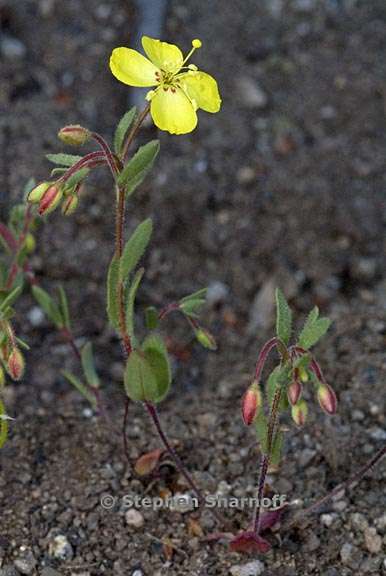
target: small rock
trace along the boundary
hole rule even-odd
[[[244,76],[238,79],[237,84],[239,91],[240,99],[246,108],[254,109],[258,108],[263,108],[267,105],[268,99],[266,94],[259,85],[252,77]]]
[[[28,311],[27,316],[28,319],[31,324],[35,327],[39,326],[44,322],[45,318],[45,317],[44,313],[40,307],[36,306],[34,306]]]
[[[48,552],[49,556],[62,560],[70,560],[73,556],[73,549],[70,543],[65,535],[56,533],[54,536],[53,533],[49,539]]]
[[[186,493],[185,494],[181,493],[175,493],[169,505],[169,509],[174,512],[178,512],[183,514],[191,511],[196,508],[195,501],[190,494]]]
[[[0,42],[0,51],[2,55],[6,58],[11,59],[21,59],[25,56],[26,52],[26,48],[24,44],[18,39],[8,35],[2,34]]]
[[[209,306],[215,306],[223,302],[227,299],[229,292],[229,288],[223,283],[219,281],[214,281],[209,284],[206,295],[206,300]]]
[[[58,571],[50,567],[46,567],[42,569],[41,576],[62,576]],[[78,571],[77,576],[81,576],[81,575]]]
[[[355,513],[351,514],[350,519],[351,524],[354,528],[363,532],[364,531],[368,528],[368,523],[365,516],[363,514],[359,513]]]
[[[316,455],[316,451],[312,449],[308,448],[306,448],[300,452],[299,459],[299,464],[303,467],[307,467],[315,456]]]
[[[379,535],[374,527],[367,527],[364,532],[364,534],[366,549],[372,554],[378,554],[382,549],[382,539],[380,535]]]
[[[375,525],[376,525],[378,529],[382,531],[386,529],[386,513],[384,513],[384,514],[375,520]]]
[[[142,571],[138,569],[136,569],[132,574],[132,576],[144,576]]]
[[[140,512],[134,509],[131,509],[126,512],[125,516],[126,522],[129,526],[133,526],[135,528],[141,528],[144,524],[144,518]]]
[[[370,430],[370,435],[374,440],[378,440],[382,441],[386,440],[386,430],[384,430],[378,427],[377,427]]]
[[[263,574],[264,568],[264,564],[259,560],[255,560],[242,565],[235,565],[230,568],[230,572],[232,576],[258,576]]]
[[[354,261],[351,267],[351,274],[355,279],[360,280],[366,281],[371,280],[375,277],[377,270],[377,262],[375,258],[369,258],[363,257],[355,260]]]
[[[251,306],[247,331],[249,335],[255,335],[259,329],[266,329],[270,327],[273,321],[275,304],[275,291],[276,283],[274,279],[270,278],[265,282],[257,293]]]
[[[321,523],[326,527],[328,528],[331,527],[337,516],[336,514],[322,514],[320,518]]]
[[[256,179],[256,172],[252,167],[248,166],[242,166],[237,172],[237,181],[241,184],[249,184],[255,181]]]
[[[35,558],[31,550],[25,549],[24,547],[20,549],[20,554],[18,558],[14,561],[14,565],[21,574],[26,575],[32,574],[37,563]]]
[[[19,573],[13,565],[5,565],[1,568],[0,569],[0,576],[19,576]]]
[[[342,547],[340,551],[340,556],[343,564],[348,566],[351,568],[356,568],[360,562],[362,560],[363,556],[358,548],[347,542]]]
[[[305,549],[309,552],[314,552],[319,548],[320,544],[320,539],[313,533],[311,533],[305,544]]]

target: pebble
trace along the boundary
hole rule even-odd
[[[174,512],[178,512],[183,514],[191,511],[195,509],[195,501],[190,494],[186,493],[175,493],[170,504],[170,510]]]
[[[62,560],[70,560],[73,556],[73,549],[70,543],[65,535],[61,534],[56,534],[56,535],[49,537],[48,553],[50,557],[56,558]]]
[[[20,550],[20,554],[18,558],[14,561],[14,565],[19,572],[24,575],[28,575],[32,574],[35,568],[37,562],[31,550],[21,547]]]
[[[206,300],[209,306],[215,306],[222,303],[227,299],[229,292],[229,288],[223,283],[219,281],[214,281],[209,284],[206,295]]]
[[[379,535],[374,527],[367,527],[364,532],[365,544],[367,550],[372,554],[378,554],[382,549],[382,539],[380,535]]]
[[[357,568],[358,564],[362,559],[362,555],[359,549],[350,543],[346,542],[342,547],[340,551],[340,556],[343,564],[348,566],[352,568]]]
[[[350,519],[351,524],[354,528],[363,532],[364,531],[368,528],[368,523],[365,516],[363,514],[359,513],[355,513],[351,514]]]
[[[25,56],[26,52],[26,47],[21,41],[16,38],[3,34],[2,33],[0,43],[0,51],[2,56],[9,59],[21,59]]]
[[[237,172],[237,181],[241,184],[249,184],[255,181],[256,181],[256,171],[250,166],[242,166]]]
[[[386,430],[384,430],[378,427],[377,427],[370,430],[370,435],[372,439],[377,440],[383,441],[386,440]]]
[[[0,568],[0,576],[19,576],[19,573],[13,565],[6,565],[2,567],[4,568]]]
[[[247,331],[250,336],[255,335],[259,329],[266,329],[270,327],[273,322],[275,303],[275,292],[276,284],[275,279],[271,278],[265,281],[265,282],[256,294],[250,310]]]
[[[265,107],[268,102],[268,98],[266,94],[256,81],[252,78],[248,76],[244,76],[239,78],[236,84],[238,86],[240,98],[245,107],[251,109],[260,109]]]
[[[315,456],[316,455],[316,451],[312,449],[308,448],[304,448],[306,449],[302,450],[299,456],[299,464],[303,467],[307,467],[312,460]]]
[[[40,307],[36,306],[34,306],[28,311],[27,316],[28,319],[31,324],[35,327],[39,326],[44,322],[45,318],[45,317],[44,313]]]
[[[125,516],[126,522],[129,526],[133,526],[135,528],[141,528],[144,524],[144,518],[142,514],[138,511],[134,509],[131,509],[126,512]]]
[[[242,565],[235,565],[230,568],[230,572],[232,576],[258,576],[262,574],[264,570],[264,564],[259,560],[255,560]]]
[[[321,523],[326,527],[328,528],[331,527],[337,516],[336,514],[322,514],[320,518]]]
[[[62,576],[58,571],[50,567],[46,567],[42,569],[41,576]],[[81,576],[81,574],[77,572],[77,576]]]

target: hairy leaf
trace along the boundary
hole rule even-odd
[[[114,328],[119,329],[119,295],[118,293],[119,279],[120,261],[114,256],[111,261],[108,272],[107,281],[107,312],[109,320],[111,324]]]
[[[137,110],[135,106],[129,109],[120,120],[115,131],[114,138],[114,149],[117,155],[121,154],[126,134],[133,122],[136,116]]]
[[[46,157],[49,161],[55,164],[63,166],[70,167],[82,159],[82,156],[78,156],[70,154],[59,153],[57,154],[47,154]]]
[[[151,401],[158,396],[157,384],[157,380],[153,370],[147,359],[141,351],[133,350],[128,358],[125,370],[124,379],[124,383],[127,395],[134,401]]]
[[[139,224],[126,244],[124,248],[120,263],[120,276],[121,280],[125,280],[127,277],[134,269],[143,255],[150,240],[153,228],[152,220],[149,218]]]
[[[87,382],[91,387],[98,388],[100,384],[99,378],[95,366],[92,346],[92,342],[87,342],[82,349],[81,354],[81,359],[83,371]]]
[[[160,146],[158,140],[153,140],[140,147],[136,153],[124,167],[118,179],[118,185],[124,187],[127,196],[131,195],[134,191],[142,182],[152,167],[155,160],[159,152]]]
[[[32,293],[35,298],[40,306],[46,314],[49,319],[60,329],[64,327],[64,321],[61,313],[59,308],[57,304],[47,292],[38,286],[32,286]]]
[[[276,298],[276,329],[277,337],[281,339],[285,344],[288,344],[291,335],[292,323],[292,312],[281,290],[278,287],[275,294]]]
[[[134,277],[130,286],[127,298],[126,309],[126,328],[129,335],[132,339],[134,336],[134,306],[136,294],[140,283],[144,273],[144,268],[140,268],[136,273]]]
[[[169,391],[171,383],[171,370],[167,351],[164,343],[161,337],[154,334],[147,337],[143,343],[142,348],[146,358],[154,373],[157,381],[157,393],[156,397],[153,397],[152,401],[156,403],[162,401],[166,396]]]
[[[310,313],[300,334],[298,342],[299,346],[307,350],[317,343],[320,338],[326,333],[330,326],[331,322],[328,318],[324,317],[319,318],[319,311],[317,307],[315,307]]]

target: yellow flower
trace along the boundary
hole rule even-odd
[[[147,94],[146,99],[150,101],[150,112],[156,126],[173,134],[183,134],[193,131],[197,124],[197,117],[196,110],[200,108],[208,112],[214,113],[219,111],[221,103],[216,80],[208,74],[198,70],[196,66],[192,64],[185,66],[187,61],[195,50],[201,47],[201,41],[197,39],[192,41],[192,48],[185,59],[180,49],[176,46],[147,36],[142,36],[142,45],[148,59],[135,50],[124,47],[120,47],[113,50],[110,60],[110,68],[115,78],[128,85],[138,87],[155,87]]]

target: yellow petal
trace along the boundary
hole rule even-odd
[[[221,101],[216,80],[207,73],[199,71],[191,71],[187,73],[179,75],[178,78],[181,86],[192,100],[196,103],[197,107],[209,112],[214,113],[219,111],[221,105]]]
[[[143,35],[142,40],[142,45],[145,52],[149,59],[159,68],[167,72],[177,73],[182,66],[183,62],[183,55],[181,51],[177,46],[155,39]]]
[[[190,132],[197,126],[197,116],[192,103],[183,91],[179,88],[173,88],[174,92],[170,87],[166,90],[161,86],[156,92],[151,101],[151,107],[150,111],[155,124],[159,129],[167,131],[173,134],[182,134]]]
[[[146,58],[135,50],[123,47],[120,47],[113,50],[110,59],[110,67],[111,71],[116,78],[122,82],[131,86],[140,87],[149,87],[157,84],[156,73],[160,73],[159,69]]]

